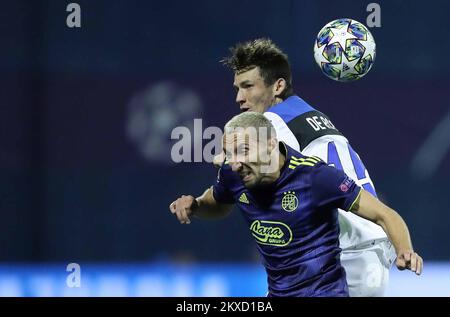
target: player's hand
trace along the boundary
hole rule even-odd
[[[181,224],[190,224],[191,221],[190,221],[189,217],[193,214],[193,210],[198,206],[196,199],[192,196],[188,195],[189,196],[183,195],[175,201],[170,204],[169,207],[171,213],[176,215]]]
[[[225,160],[225,154],[222,152],[213,157],[213,163],[216,168],[220,168],[223,164]]]
[[[396,263],[397,268],[400,270],[408,269],[414,272],[418,275],[420,275],[423,269],[423,260],[418,254],[413,251],[409,250],[405,251],[401,251],[397,256]]]

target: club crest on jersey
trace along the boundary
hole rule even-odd
[[[299,202],[299,201],[297,197],[293,191],[288,191],[283,193],[283,197],[281,203],[281,205],[282,209],[288,212],[292,212],[296,210],[298,206]]]
[[[281,222],[258,220],[254,220],[250,227],[251,232],[257,243],[265,245],[278,246],[282,247],[288,245],[292,240],[292,232],[290,228],[285,224]]]

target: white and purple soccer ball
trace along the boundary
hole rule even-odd
[[[345,82],[357,80],[367,74],[371,68],[375,59],[376,49],[376,45],[373,37],[369,30],[361,23],[351,19],[345,18],[335,20],[325,25],[320,31],[314,43],[314,57],[316,62],[326,76],[336,81]]]

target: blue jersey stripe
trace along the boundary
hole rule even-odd
[[[287,123],[293,119],[307,112],[316,110],[308,104],[302,99],[295,95],[288,98],[282,102],[273,106],[269,108],[266,112],[271,112],[276,114],[280,116],[283,120],[283,121]]]

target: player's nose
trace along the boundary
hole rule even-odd
[[[240,90],[238,90],[236,96],[236,101],[241,107],[244,104],[246,100],[245,99],[244,93]]]

